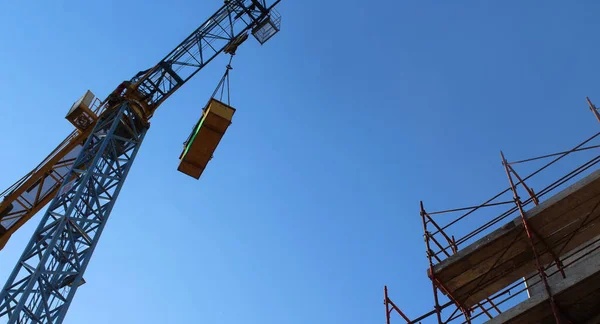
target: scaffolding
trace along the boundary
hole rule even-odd
[[[600,234],[600,170],[593,169],[600,160],[600,145],[593,143],[600,136],[599,131],[569,150],[522,160],[509,162],[501,151],[500,158],[509,184],[507,188],[481,204],[460,208],[430,212],[420,202],[420,216],[422,220],[428,265],[427,273],[432,285],[434,307],[431,311],[412,319],[396,305],[388,295],[388,288],[384,286],[384,300],[387,324],[397,320],[408,323],[582,323],[600,319]],[[600,123],[600,115],[596,107],[586,98],[591,111]],[[516,171],[517,165],[524,169],[532,170],[524,177]],[[547,162],[540,167],[531,167],[536,161]],[[531,188],[533,183],[543,189],[536,192]],[[562,174],[558,179],[551,174]]]

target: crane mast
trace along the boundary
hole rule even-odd
[[[67,117],[77,128],[37,167],[3,193],[4,200],[0,204],[0,247],[4,246],[10,235],[47,203],[52,200],[42,219],[0,294],[0,317],[4,317],[8,323],[62,323],[77,289],[84,282],[83,275],[150,124],[149,120],[155,111],[165,100],[222,52],[234,54],[236,49],[248,36],[249,31],[262,44],[279,31],[280,17],[273,8],[279,0],[268,6],[263,0],[226,0],[222,7],[154,67],[140,72],[120,85],[102,103],[89,93],[74,104]]]

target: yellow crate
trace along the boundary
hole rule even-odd
[[[213,98],[209,102],[203,113],[202,117],[193,130],[189,140],[184,146],[183,151],[180,156],[180,163],[178,169],[181,172],[197,179],[201,176],[223,136],[231,123],[235,110],[234,108],[223,103]]]

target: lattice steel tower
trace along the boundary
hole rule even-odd
[[[264,0],[227,0],[222,7],[154,67],[140,72],[131,79],[122,83],[103,101],[96,99],[89,91],[73,105],[67,117],[77,129],[36,168],[0,195],[3,199],[0,203],[0,246],[4,246],[9,237],[51,199],[50,205],[3,289],[0,293],[0,316],[10,323],[62,323],[78,287],[84,283],[83,275],[150,124],[149,120],[158,106],[219,54],[223,52],[233,55],[238,46],[247,39],[249,31],[262,44],[280,30],[280,16],[274,9],[279,0],[268,6]]]

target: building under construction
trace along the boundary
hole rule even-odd
[[[501,154],[502,165],[507,176],[507,188],[481,204],[467,207],[441,211],[429,211],[422,202],[420,213],[422,220],[426,253],[429,263],[427,273],[433,288],[433,310],[418,317],[393,302],[391,294],[403,294],[402,288],[383,288],[387,323],[600,323],[600,240],[600,171],[596,166],[600,159],[598,140],[599,131],[592,136],[570,149],[560,152],[518,161],[509,161]],[[588,103],[594,117],[600,122],[600,114],[588,98]],[[522,169],[531,169],[530,174],[516,172]],[[534,191],[531,183],[542,188]]]

